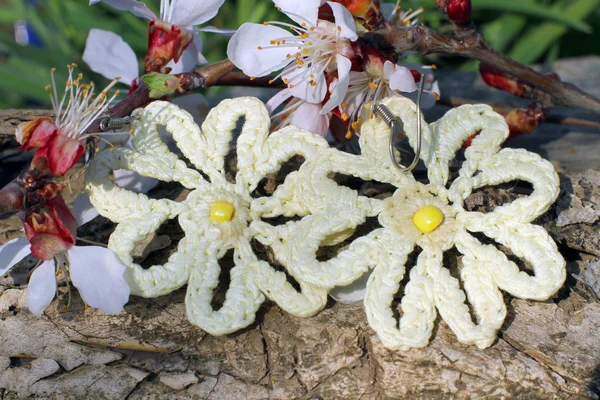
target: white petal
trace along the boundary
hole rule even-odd
[[[213,26],[204,26],[206,27],[198,28],[197,30],[202,32],[217,33],[229,36],[231,36],[237,32],[237,30],[227,29],[218,28]]]
[[[193,45],[196,49],[196,53],[197,59],[198,64],[208,64],[209,62],[203,55],[202,53],[203,49],[203,40],[201,36],[197,30],[194,32],[193,41]]]
[[[327,133],[329,128],[329,117],[320,113],[322,107],[318,104],[304,103],[297,108],[294,112],[290,123],[294,126],[314,133],[324,137]]]
[[[282,65],[286,60],[286,55],[296,50],[285,47],[271,47],[270,41],[290,37],[291,33],[279,27],[271,26],[266,26],[262,24],[244,23],[233,36],[229,42],[227,52],[229,59],[248,76],[263,76],[280,69],[286,64]],[[263,50],[257,48],[261,46]]]
[[[315,79],[316,86],[311,86],[307,80],[300,80],[299,75],[289,75],[284,77],[289,79],[289,82],[293,84],[293,88],[289,89],[291,94],[296,97],[311,103],[321,103],[325,97],[327,89],[325,75],[323,74]]]
[[[208,102],[204,96],[198,93],[193,93],[175,98],[171,101],[191,114],[194,119],[194,122],[200,126],[203,122],[208,114],[209,108]]]
[[[274,0],[275,5],[279,7],[289,18],[298,23],[306,22],[314,26],[317,23],[318,9],[321,4],[321,0]]]
[[[357,280],[347,286],[341,287],[335,287],[330,291],[329,295],[338,302],[343,304],[352,305],[358,305],[362,303],[365,297],[367,288],[366,288],[368,280],[373,270],[369,270]]]
[[[350,41],[354,41],[358,39],[356,31],[356,24],[354,19],[351,13],[343,6],[341,4],[328,1],[328,3],[331,8],[333,12],[336,28],[341,28],[340,32],[341,36],[350,40]]]
[[[133,0],[90,0],[89,6],[95,4],[101,1],[111,6],[116,9],[120,10],[129,11],[138,17],[153,20],[157,19],[156,15],[143,3],[139,1]]]
[[[28,240],[23,238],[16,238],[9,241],[0,247],[0,276],[4,275],[9,270],[17,263],[20,261],[30,253],[30,244]]]
[[[194,45],[190,44],[184,51],[181,56],[178,62],[176,63],[172,59],[166,66],[172,68],[170,74],[176,74],[184,72],[189,72],[198,65],[197,51]]]
[[[52,301],[54,299],[56,292],[56,277],[55,273],[54,260],[48,260],[43,262],[40,266],[35,269],[30,278],[28,288],[28,305],[31,312],[36,316],[41,317],[44,311]]]
[[[266,104],[266,107],[269,113],[271,114],[284,102],[289,99],[292,95],[289,90],[290,89],[283,89],[270,98]]]
[[[183,27],[189,27],[201,24],[213,18],[217,15],[219,9],[225,1],[223,0],[177,0],[176,2],[172,0],[173,6],[174,7],[170,23]]]
[[[75,218],[78,226],[81,226],[95,218],[99,214],[95,207],[91,204],[89,196],[87,193],[80,194],[75,200],[71,212]]]
[[[157,186],[159,181],[156,179],[143,176],[133,171],[122,169],[118,170],[115,170],[114,173],[115,182],[119,187],[130,190],[137,193],[145,193]]]
[[[126,268],[112,251],[98,246],[75,246],[68,252],[70,263],[70,277],[73,284],[79,291],[82,298],[87,305],[100,309],[106,313],[113,314],[120,313],[129,299],[130,290],[124,278]]]
[[[100,74],[109,79],[120,77],[122,83],[130,86],[134,79],[139,76],[139,69],[137,57],[129,45],[118,35],[112,32],[98,29],[91,29],[88,35],[84,52],[83,59],[93,71]]]
[[[349,79],[349,73],[352,65],[351,61],[347,58],[343,56],[338,54],[336,57],[338,76],[338,82],[331,94],[330,99],[326,102],[321,111],[322,114],[328,113],[335,108],[340,105],[340,104],[346,95],[348,89]]]
[[[392,90],[408,93],[417,90],[417,86],[415,83],[414,78],[412,74],[408,68],[399,65],[395,65],[395,70],[391,74],[389,78],[389,85]]]

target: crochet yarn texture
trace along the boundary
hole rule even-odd
[[[200,130],[188,113],[169,103],[157,101],[134,113],[132,148],[99,153],[87,171],[87,186],[92,202],[100,213],[118,224],[108,244],[128,267],[127,278],[133,294],[149,297],[164,295],[187,284],[186,307],[189,320],[213,335],[231,333],[252,323],[265,296],[297,317],[310,317],[324,308],[330,290],[352,284],[370,273],[363,300],[369,323],[387,348],[398,349],[427,346],[438,310],[462,343],[473,343],[482,349],[492,344],[507,312],[500,289],[520,298],[543,300],[554,294],[565,282],[565,263],[545,229],[529,223],[548,209],[559,193],[558,177],[551,164],[535,154],[523,150],[499,149],[509,132],[504,119],[485,105],[465,106],[454,109],[430,126],[423,121],[423,149],[421,156],[428,170],[428,183],[419,182],[409,173],[398,172],[387,155],[390,130],[384,122],[374,117],[363,125],[360,138],[361,154],[354,155],[331,148],[323,138],[291,126],[269,134],[270,118],[262,102],[251,97],[226,100],[212,110]],[[145,269],[133,262],[132,251],[136,243],[175,217],[186,234],[166,263]],[[127,169],[168,182],[175,180],[191,191],[185,200],[154,199],[117,187],[111,180],[112,170]],[[529,181],[534,192],[486,213],[466,211],[462,202],[477,188],[518,180]],[[367,198],[349,187],[338,185],[332,178],[332,172],[391,184],[398,188],[388,199]],[[265,175],[278,171],[283,163],[298,154],[305,159],[298,171],[291,172],[269,197],[252,198],[251,194]],[[382,102],[391,112],[401,118],[411,144],[415,141],[417,115],[413,101],[395,96]],[[220,275],[219,259],[233,248],[234,262],[225,301],[220,310],[213,310],[211,303]],[[354,239],[334,257],[324,261],[317,258],[319,248],[344,242],[370,217],[377,217],[381,227]],[[229,151],[232,134],[240,117],[245,119],[235,146],[238,170],[234,183],[226,181],[225,158]],[[441,223],[427,234],[413,223],[413,216],[430,205],[443,214]],[[300,285],[298,292],[284,274],[256,255],[250,242],[255,239],[272,250],[273,256]],[[478,231],[511,250],[514,255],[531,263],[535,275],[525,273],[494,245],[481,243],[473,234]],[[422,249],[401,293],[401,315],[398,322],[391,308],[407,269],[405,263],[415,247]],[[477,131],[456,179],[448,186],[449,164],[465,141]],[[442,264],[443,253],[454,247],[463,255],[459,283]],[[157,127],[164,126],[195,170],[190,168],[161,141]],[[264,219],[281,216],[297,218],[275,226]],[[477,320],[472,320],[466,300],[472,305]]]

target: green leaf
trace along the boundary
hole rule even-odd
[[[505,51],[508,47],[523,30],[527,22],[527,18],[524,16],[506,13],[503,13],[500,17],[493,21],[483,25],[481,29],[484,34],[487,41],[494,49],[501,51]]]
[[[582,19],[564,12],[550,8],[538,3],[532,3],[521,1],[493,0],[472,0],[474,9],[480,9],[497,10],[516,13],[559,23],[576,30],[586,33],[590,33],[593,29],[588,25],[580,20]],[[595,2],[594,0],[584,0],[585,4]]]
[[[526,64],[532,63],[539,59],[550,47],[556,41],[567,32],[567,27],[561,24],[546,22],[525,32],[519,41],[511,50],[508,55],[517,61]],[[575,0],[559,12],[572,19],[583,19],[596,10],[600,0]]]

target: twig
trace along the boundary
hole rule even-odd
[[[487,104],[493,108],[497,112],[504,115],[508,113],[514,109],[514,107],[505,104],[495,103],[491,103],[479,100],[472,100],[453,96],[447,97],[443,96],[438,100],[437,104],[445,105],[451,107],[456,107],[467,104]],[[600,129],[600,122],[591,120],[572,117],[558,114],[549,116],[545,121],[546,123],[595,129]]]
[[[435,53],[454,55],[478,60],[491,65],[523,81],[537,89],[531,94],[531,98],[550,106],[555,104],[548,104],[550,98],[557,104],[587,110],[600,115],[600,99],[590,95],[575,86],[544,75],[511,59],[503,54],[489,47],[482,34],[473,28],[460,30],[458,39],[440,34],[425,26],[418,26],[400,27],[387,24],[380,30],[364,34],[363,39],[383,50],[394,51],[398,54],[402,54],[408,51],[416,51],[423,55]]]

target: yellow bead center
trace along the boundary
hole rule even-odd
[[[231,221],[233,217],[235,210],[234,206],[231,203],[219,201],[214,203],[211,208],[210,215],[210,219],[215,222],[220,223]]]
[[[415,213],[413,217],[413,222],[416,227],[423,233],[429,233],[433,231],[442,224],[444,219],[444,215],[442,211],[438,208],[431,205],[427,205]]]

